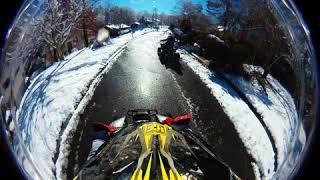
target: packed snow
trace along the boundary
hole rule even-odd
[[[7,124],[10,120],[12,115],[11,116],[11,111],[10,110],[6,110],[5,113],[5,121]]]
[[[211,91],[212,93],[219,102],[232,121],[239,135],[246,147],[249,154],[253,157],[255,162],[252,162],[252,167],[254,171],[256,178],[269,179],[273,177],[275,168],[274,165],[274,153],[271,142],[263,126],[247,105],[235,91],[225,82],[218,77],[215,73],[206,68],[188,53],[183,50],[178,50],[183,61],[198,75]],[[263,120],[271,133],[274,140],[277,151],[277,155],[278,165],[284,162],[285,159],[289,154],[293,147],[291,147],[294,134],[298,125],[298,116],[294,101],[286,89],[275,79],[272,76],[268,75],[267,79],[270,84],[270,87],[266,88],[267,94],[263,92],[263,89],[254,81],[247,81],[242,78],[243,77],[227,75],[227,76],[246,96],[252,104],[262,116]],[[303,129],[300,128],[300,135],[299,140],[303,146],[305,142],[305,135]]]
[[[40,175],[46,179],[55,179],[55,171],[58,179],[62,172],[56,172],[62,169],[60,167],[67,153],[63,151],[68,144],[65,142],[69,134],[74,129],[78,119],[74,117],[74,113],[80,113],[84,109],[86,104],[90,99],[102,73],[106,73],[116,59],[114,56],[115,52],[121,51],[132,38],[132,34],[128,34],[109,40],[112,42],[107,45],[95,50],[87,48],[74,52],[67,56],[64,61],[57,62],[31,80],[31,83],[25,93],[21,101],[21,105],[17,111],[17,124],[22,143],[26,147],[16,146],[15,149],[21,162],[26,165],[25,169],[32,169],[30,163],[26,162],[22,153],[26,153],[36,168],[41,170]],[[135,31],[135,37],[151,31],[151,29],[145,29],[140,31]],[[54,157],[58,149],[59,152],[58,157]],[[55,164],[54,159],[58,162]],[[60,139],[60,146],[58,143]]]
[[[209,38],[210,38],[219,43],[224,44],[224,41],[218,37],[212,34],[209,34]]]

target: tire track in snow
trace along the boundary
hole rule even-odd
[[[191,99],[186,97],[180,85],[178,84],[177,79],[176,79],[174,74],[172,72],[171,74],[173,79],[176,84],[176,87],[177,85],[179,91],[181,92],[181,96],[184,98],[187,103],[187,105],[189,109],[189,113],[193,113],[191,114],[195,113],[194,108],[194,104],[193,104]]]

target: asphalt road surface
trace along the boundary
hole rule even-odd
[[[160,40],[166,38],[166,35],[161,32],[151,32],[132,40],[127,46],[125,51],[119,56],[117,61],[105,75],[96,90],[92,99],[81,118],[82,123],[78,129],[78,133],[73,144],[74,150],[70,155],[70,162],[68,168],[68,177],[71,179],[85,161],[90,145],[89,139],[91,130],[88,124],[94,121],[109,122],[116,118],[124,116],[128,109],[147,108],[156,109],[163,114],[169,113],[174,116],[187,113],[192,113],[194,117],[191,124],[193,130],[203,137],[204,140],[211,146],[210,149],[222,159],[243,179],[254,179],[251,163],[252,159],[247,153],[233,125],[215,98],[211,94],[209,89],[205,86],[197,75],[182,62],[179,71],[167,69],[161,64],[157,53],[157,49],[160,45]]]

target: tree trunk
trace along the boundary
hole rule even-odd
[[[57,61],[58,57],[58,53],[56,48],[54,48],[54,61]]]
[[[88,47],[89,46],[88,37],[86,25],[85,21],[86,15],[86,0],[83,0],[83,6],[84,6],[83,8],[85,12],[83,13],[85,13],[83,18],[82,21],[82,26],[84,39],[85,43],[85,47]]]
[[[86,47],[90,46],[89,45],[87,31],[85,20],[83,20],[83,25],[82,23],[83,29],[83,33],[85,44]]]

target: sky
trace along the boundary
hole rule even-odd
[[[137,12],[146,10],[150,12],[152,12],[154,8],[156,8],[158,13],[162,13],[163,12],[166,14],[173,14],[173,10],[176,4],[177,0],[110,0],[113,5],[116,6],[124,7],[129,7],[136,11]],[[192,2],[197,3],[199,3],[203,5],[203,8],[206,4],[206,0],[192,0]]]

